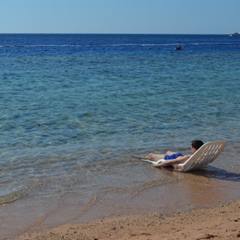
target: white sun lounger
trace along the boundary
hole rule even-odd
[[[197,169],[203,168],[207,166],[207,165],[215,160],[223,150],[226,144],[226,142],[218,141],[214,141],[216,142],[208,142],[206,143],[193,154],[185,163],[179,164],[178,165],[177,170],[180,171],[184,172]],[[141,160],[152,163],[154,166],[158,167],[159,164],[164,161],[170,161],[172,160],[167,160],[161,159],[157,161],[153,161],[144,159]]]
[[[179,169],[179,171],[183,171],[184,172],[197,169],[203,168],[207,166],[207,165],[215,160],[223,150],[226,144],[226,142],[218,141],[214,142],[208,142],[206,143],[193,154],[185,163],[179,164],[178,163]]]

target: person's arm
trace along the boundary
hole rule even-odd
[[[177,164],[183,163],[190,158],[191,155],[183,155],[185,156],[180,156],[177,158],[173,160],[167,160],[157,165],[159,166],[156,167],[164,167],[172,165]]]

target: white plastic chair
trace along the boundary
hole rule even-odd
[[[223,150],[226,144],[226,142],[218,141],[214,141],[216,142],[208,142],[203,145],[185,162],[177,165],[176,169],[179,171],[185,172],[206,167],[207,165],[215,160]],[[152,163],[157,168],[159,164],[165,161],[170,161],[172,160],[167,160],[161,159],[157,161],[153,161],[144,159],[141,160]]]
[[[200,148],[185,162],[181,164],[178,164],[179,169],[177,170],[185,172],[188,171],[203,168],[207,166],[207,165],[215,160],[223,150],[226,144],[226,142],[218,141],[214,142],[208,142],[206,143]]]

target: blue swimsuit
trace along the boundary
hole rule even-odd
[[[171,155],[165,155],[164,159],[167,160],[171,160],[175,159],[180,156],[183,156],[183,154],[179,152]]]

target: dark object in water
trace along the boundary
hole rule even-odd
[[[181,46],[177,46],[175,49],[175,51],[183,50],[183,47]]]

